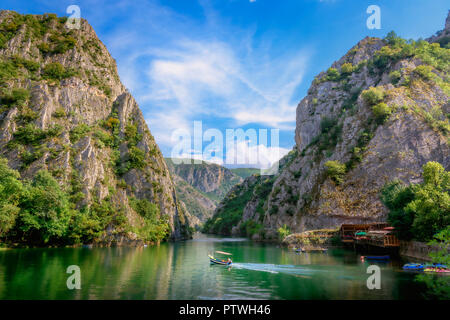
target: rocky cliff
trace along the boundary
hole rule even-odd
[[[438,161],[448,170],[450,166],[449,116],[450,112],[449,96],[450,92],[449,77],[450,50],[448,46],[449,18],[445,29],[427,41],[406,41],[391,33],[382,39],[368,37],[362,40],[326,71],[319,74],[314,80],[306,96],[297,107],[295,140],[296,148],[289,156],[289,160],[276,176],[269,179],[250,177],[230,193],[219,206],[214,216],[207,224],[209,232],[243,234],[269,238],[276,237],[278,227],[286,225],[294,232],[324,228],[333,228],[343,223],[362,223],[386,220],[387,210],[381,202],[379,196],[380,189],[389,181],[398,179],[406,183],[417,183],[420,179],[422,165],[429,161]],[[236,215],[233,221],[224,227],[223,220],[228,211]],[[231,198],[234,204],[233,210],[223,209],[230,205]]]
[[[118,243],[134,240],[143,240],[138,232],[128,231],[140,229],[146,221],[132,205],[132,201],[147,200],[158,207],[157,219],[167,219],[171,239],[189,238],[188,215],[177,200],[175,190],[167,166],[135,100],[120,81],[115,61],[87,21],[81,19],[81,29],[67,29],[66,18],[58,18],[54,15],[22,15],[9,11],[0,11],[0,82],[1,87],[0,128],[0,155],[7,158],[10,167],[19,171],[23,179],[30,179],[40,170],[47,169],[74,198],[78,209],[106,202],[125,215],[127,228],[118,227],[110,223],[99,241]]]

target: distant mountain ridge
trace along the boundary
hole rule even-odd
[[[244,179],[255,174],[259,174],[260,173],[260,169],[254,168],[234,168],[230,169],[233,173],[239,176]]]
[[[216,206],[230,190],[233,186],[242,182],[243,178],[236,174],[231,170],[214,163],[203,161],[199,164],[195,164],[189,159],[176,159],[184,162],[177,165],[171,158],[165,158],[169,170],[173,178],[179,199],[184,202],[188,211],[194,216],[198,218],[201,223],[210,218]]]

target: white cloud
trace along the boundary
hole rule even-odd
[[[242,141],[235,145],[235,148],[230,150],[226,150],[226,155],[225,162],[222,158],[211,156],[205,153],[200,153],[193,150],[189,150],[185,152],[176,155],[176,158],[183,159],[194,159],[214,163],[221,165],[228,165],[242,167],[248,167],[264,169],[272,168],[271,167],[291,150],[278,147],[267,146],[263,144],[255,145],[249,144],[248,142]]]
[[[230,52],[227,52],[227,48],[218,43],[211,43],[205,44],[193,42],[182,42],[173,49],[159,52],[151,64],[148,71],[149,83],[149,94],[141,98],[156,101],[175,101],[179,107],[195,108],[203,106],[202,98],[207,95],[232,96],[234,82],[231,78],[236,71],[235,60]]]
[[[192,120],[199,120],[206,115],[212,115],[218,118],[230,118],[234,120],[237,126],[253,123],[260,124],[284,130],[292,130],[295,126],[295,113],[297,102],[289,103],[294,91],[301,81],[306,66],[307,54],[301,51],[292,59],[296,61],[275,62],[271,65],[258,64],[258,57],[249,57],[253,64],[252,68],[248,68],[247,61],[238,59],[236,54],[226,43],[210,42],[196,42],[190,41],[181,43],[168,50],[158,52],[148,68],[148,89],[139,98],[154,105],[166,106],[170,113],[175,113],[177,118],[185,117],[185,121]],[[165,130],[177,129],[170,122],[166,122]],[[258,69],[258,73],[253,72],[253,68]],[[289,71],[279,72],[284,69]]]
[[[119,73],[124,84],[129,87],[142,108],[150,128],[158,143],[164,148],[171,148],[171,133],[177,129],[192,130],[193,120],[209,120],[221,130],[226,122],[227,126],[240,127],[253,123],[257,126],[263,126],[293,131],[295,127],[295,110],[300,97],[294,97],[295,90],[301,82],[307,65],[309,52],[288,44],[289,50],[272,45],[271,39],[266,37],[255,37],[255,29],[241,30],[221,21],[217,13],[212,10],[208,4],[201,2],[204,7],[206,19],[205,25],[173,12],[169,9],[152,4],[150,8],[142,8],[141,12],[148,12],[150,16],[133,15],[126,25],[133,25],[133,29],[118,27],[107,40],[108,46],[119,61]]]
[[[258,168],[267,169],[273,166],[273,165],[290,151],[289,149],[283,148],[276,146],[267,146],[263,144],[258,145],[250,143],[247,141],[241,141],[235,144],[235,148],[226,151],[226,164],[228,165],[249,166]]]

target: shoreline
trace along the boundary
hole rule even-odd
[[[327,249],[332,249],[341,248],[351,250],[353,249],[341,243],[332,243],[333,236],[335,232],[334,230],[326,230],[324,233],[321,229],[319,234],[313,234],[320,230],[311,230],[308,235],[299,233],[290,235],[283,240],[269,239],[257,239],[245,238],[249,241],[257,243],[264,243],[276,245],[280,248],[287,248],[291,249],[296,248],[303,248],[308,251]],[[37,249],[60,248],[97,248],[120,247],[140,247],[157,246],[165,242],[155,243],[128,243],[102,243],[88,244],[66,245],[56,246],[58,245],[43,246],[23,245],[16,243],[12,244],[0,243],[0,251],[4,251],[14,249]],[[415,241],[406,241],[402,240],[397,252],[400,257],[410,259],[415,259],[425,261],[432,261],[428,253],[438,251],[438,248],[432,247],[426,243]],[[224,235],[208,234],[204,233],[207,235],[236,238],[243,238]],[[175,241],[164,241],[170,243]],[[179,240],[185,241],[190,239]]]

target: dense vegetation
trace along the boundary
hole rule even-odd
[[[239,176],[244,179],[254,174],[258,174],[260,173],[260,169],[254,168],[233,168],[235,169],[230,169],[232,172],[238,176]]]
[[[290,231],[288,227],[287,227],[285,223],[284,225],[277,230],[280,240],[284,240],[286,237],[290,235]]]
[[[425,284],[428,290],[426,292],[425,297],[430,299],[450,300],[450,277],[445,276],[441,277],[437,277],[432,274],[427,274],[426,273],[417,275],[416,280]],[[429,255],[433,263],[441,263],[446,265],[450,265],[450,255],[448,254],[450,250],[450,226],[448,226],[437,234],[434,237],[429,243],[429,244],[438,248],[438,251],[429,253]]]
[[[315,83],[327,81],[340,82],[344,91],[349,91],[349,98],[341,104],[343,112],[336,118],[323,117],[320,125],[321,131],[302,152],[302,156],[306,155],[309,149],[314,147],[314,159],[318,162],[323,156],[330,157],[333,153],[333,149],[341,138],[342,118],[348,111],[354,111],[356,101],[359,95],[366,104],[371,108],[372,114],[367,120],[364,131],[358,133],[357,144],[350,151],[350,160],[343,164],[338,161],[329,161],[325,162],[326,174],[337,184],[344,182],[345,176],[357,163],[361,162],[377,127],[392,118],[394,114],[400,111],[413,113],[435,130],[447,137],[448,143],[450,143],[448,136],[450,132],[449,115],[444,113],[442,106],[438,104],[434,105],[431,110],[414,105],[399,106],[386,103],[386,98],[389,94],[384,86],[372,87],[362,91],[361,89],[350,91],[346,85],[348,76],[355,72],[359,72],[365,65],[368,69],[370,74],[380,76],[395,65],[399,60],[416,58],[420,60],[422,64],[411,70],[404,69],[394,70],[389,73],[389,77],[394,85],[403,87],[409,90],[414,87],[426,88],[433,84],[439,86],[445,94],[450,95],[450,82],[448,77],[450,56],[449,44],[430,43],[423,41],[406,40],[397,36],[394,32],[390,32],[383,40],[385,45],[374,54],[373,58],[361,62],[357,66],[353,66],[349,63],[344,63],[339,70],[331,67],[322,78],[316,78]],[[313,104],[318,102],[313,100]]]
[[[109,198],[94,202],[90,207],[77,208],[75,204],[77,199],[77,184],[71,184],[69,189],[62,188],[58,182],[48,171],[42,170],[37,173],[32,180],[21,180],[18,172],[9,168],[8,164],[6,159],[0,158],[0,237],[9,242],[15,242],[36,245],[57,245],[87,243],[91,243],[99,239],[104,235],[108,226],[113,226],[120,232],[134,231],[142,240],[155,242],[162,240],[168,235],[169,227],[165,218],[160,216],[158,207],[147,200],[141,200],[131,199],[132,206],[141,217],[143,221],[142,226],[133,230],[128,224],[122,207],[116,207],[112,205]]]
[[[218,165],[214,163],[203,161],[196,163],[190,159],[179,159],[165,158],[167,164],[171,172],[186,181],[206,197],[216,203],[220,202],[224,197],[232,188],[235,185],[241,181],[239,175],[234,174],[232,170]],[[217,183],[216,187],[212,190],[206,187],[204,183]],[[212,181],[213,177],[222,177],[216,181]],[[256,169],[248,169],[252,171]],[[206,191],[208,189],[211,191]]]
[[[401,239],[413,239],[421,241],[426,241],[430,240],[438,233],[450,225],[450,197],[449,193],[450,185],[450,172],[446,171],[439,162],[429,162],[423,166],[423,183],[419,184],[412,184],[408,186],[397,180],[390,182],[382,189],[381,196],[382,202],[390,209],[388,220],[396,229]]]
[[[251,198],[253,189],[241,190],[243,187],[241,184],[238,188],[232,189],[231,193],[227,196],[227,200],[220,212],[213,217],[207,220],[204,225],[204,231],[216,234],[221,234],[230,235],[231,233],[232,227],[236,226],[242,218],[243,209],[247,203]]]
[[[335,100],[333,114],[321,117],[319,132],[301,152],[300,157],[311,156],[308,160],[311,165],[317,165],[325,159],[324,173],[323,177],[329,177],[336,185],[344,184],[346,175],[362,161],[368,150],[369,144],[379,126],[400,118],[402,112],[411,114],[419,121],[429,125],[432,129],[445,137],[450,133],[449,117],[441,102],[432,100],[431,105],[423,104],[415,97],[417,92],[437,92],[437,95],[449,94],[450,49],[448,43],[431,43],[421,40],[417,41],[400,38],[392,31],[381,41],[382,47],[368,59],[361,61],[355,66],[351,62],[360,48],[356,47],[349,52],[346,63],[330,68],[315,79],[309,92],[311,99],[307,101],[311,117],[316,113],[316,106],[323,103],[318,92],[318,84],[325,82],[335,82],[329,88],[344,93],[343,101]],[[427,184],[407,187],[398,182],[392,182],[391,188],[405,190],[399,197],[405,197],[405,202],[399,207],[392,207],[391,219],[398,228],[400,233],[406,232],[405,238],[414,234],[417,239],[428,240],[445,225],[449,223],[447,209],[443,203],[436,206],[440,209],[435,212],[426,207],[430,201],[448,201],[448,190],[439,192],[428,190]],[[259,230],[256,221],[242,221],[238,219],[248,202],[257,199],[254,194],[250,196],[245,192],[226,199],[223,210],[219,210],[206,226],[208,231],[225,230],[229,233],[235,220],[240,225],[242,234],[251,234],[254,229],[263,234],[264,230]],[[299,195],[294,194],[289,186],[284,186],[281,181],[273,190],[271,184],[268,193],[261,197],[258,207],[260,217],[266,214],[275,214],[279,212],[279,208],[288,202],[292,207],[282,211],[292,215],[298,208]],[[355,133],[354,143],[348,147],[349,156],[342,162],[333,158],[336,147],[343,139],[343,129],[348,118],[353,116],[363,120],[360,130]],[[355,79],[354,75],[364,71],[375,80],[372,87],[356,87],[351,84]],[[409,105],[396,105],[392,102],[397,95],[404,96],[410,99]],[[386,72],[393,86],[378,85],[384,78]],[[282,189],[287,195],[277,203],[276,197]],[[300,195],[306,204],[314,194]],[[409,68],[407,63],[399,67],[399,60],[412,63],[415,67]],[[295,179],[302,177],[302,170],[292,173]],[[357,112],[367,109],[367,117],[361,117]],[[380,41],[374,38],[368,40],[369,44]],[[402,219],[394,219],[401,211]],[[256,190],[261,184],[250,187]],[[267,203],[269,197],[273,203]],[[408,209],[403,208],[408,204]]]
[[[44,66],[42,62],[56,55],[64,54],[71,50],[76,50],[85,52],[91,59],[94,65],[101,68],[107,68],[112,70],[113,66],[107,66],[99,62],[98,56],[102,54],[100,44],[93,40],[85,40],[83,36],[79,37],[73,30],[69,30],[63,25],[67,22],[67,17],[62,17],[58,18],[55,14],[33,15],[29,14],[25,15],[18,14],[17,12],[10,12],[8,17],[0,24],[0,49],[7,47],[8,42],[19,34],[23,34],[23,42],[29,42],[38,49],[40,54],[37,56],[33,56],[33,60],[28,60],[18,56],[0,58],[0,86],[3,86],[7,80],[27,79],[38,81],[43,79],[48,80],[55,84],[64,79],[75,76],[87,81],[90,85],[95,86],[107,96],[111,97],[111,89],[108,85],[105,78],[99,77],[96,73],[89,70],[75,70],[70,68],[66,68],[57,62],[52,62]],[[117,76],[113,71],[113,76]]]
[[[241,223],[237,234],[244,236],[251,237],[258,233],[262,238],[264,235],[264,231],[262,223],[264,216],[264,206],[273,186],[275,179],[274,177],[261,176],[256,175],[253,182],[244,183],[234,187],[222,202],[219,209],[215,212],[214,216],[207,220],[203,227],[203,232],[228,235],[232,234],[232,228],[236,226],[241,222],[244,209],[248,202],[252,200],[256,201],[256,211],[259,215],[258,221],[252,220],[248,220]]]
[[[325,163],[326,171],[327,175],[337,184],[338,184],[342,183],[344,175],[345,175],[346,171],[346,166],[338,161],[328,161]]]

